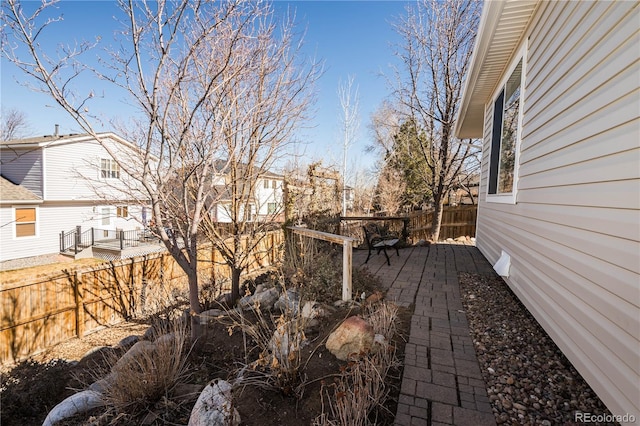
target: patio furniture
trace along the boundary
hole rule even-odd
[[[369,261],[372,251],[376,250],[378,255],[382,252],[384,252],[388,265],[390,265],[390,259],[387,252],[387,248],[394,248],[399,257],[399,253],[397,245],[400,240],[396,234],[386,233],[379,228],[375,223],[369,223],[363,227],[369,252],[365,264]]]

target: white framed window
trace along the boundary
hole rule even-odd
[[[112,159],[107,159],[103,158],[101,161],[101,177],[107,179],[120,179],[120,166]]]
[[[277,211],[277,203],[273,202],[269,202],[267,205],[267,210],[268,214],[275,214]]]
[[[26,207],[15,207],[14,210],[15,238],[35,237],[38,234],[37,221],[38,214],[37,213],[37,207],[24,206]]]
[[[264,182],[264,189],[268,189],[269,187],[269,180],[266,179],[262,182]]]
[[[125,218],[129,217],[128,210],[128,206],[118,206],[117,208],[117,212],[116,216],[119,218]]]
[[[489,161],[489,175],[487,191],[487,202],[494,202],[515,204],[516,200],[519,154],[522,131],[523,100],[524,96],[525,61],[524,49],[514,62],[498,90],[493,102],[493,121]]]
[[[101,210],[101,225],[106,226],[112,225],[111,224],[111,209],[108,207],[103,207]]]

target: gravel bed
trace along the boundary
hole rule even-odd
[[[576,411],[596,415],[610,415],[609,411],[538,323],[511,291],[502,279],[461,273],[460,282],[462,297],[476,351],[497,424],[526,425],[570,425],[577,424],[575,416]]]

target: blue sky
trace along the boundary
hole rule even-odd
[[[349,151],[349,168],[366,168],[374,161],[373,157],[363,151],[371,141],[368,126],[370,115],[390,92],[387,80],[382,74],[391,75],[391,67],[396,61],[391,48],[400,41],[391,24],[404,14],[406,1],[275,1],[276,11],[281,12],[292,6],[296,12],[296,20],[300,29],[306,29],[304,53],[324,62],[324,73],[317,85],[318,101],[315,107],[315,118],[307,128],[301,129],[299,139],[307,143],[298,150],[304,155],[302,162],[321,159],[327,164],[341,165],[342,159],[342,145],[339,127],[340,106],[337,92],[340,80],[345,81],[351,75],[359,89],[360,129],[356,141]],[[78,125],[45,95],[37,93],[16,83],[16,79],[25,79],[2,58],[0,103],[3,109],[15,108],[25,112],[34,135],[52,134],[55,124],[60,124],[61,134],[79,131]],[[63,1],[58,11],[64,15],[65,22],[52,28],[46,35],[46,43],[70,43],[100,36],[106,41],[111,41],[116,24],[113,18],[115,1]],[[109,118],[126,116],[131,112],[129,107],[122,103],[122,95],[98,91],[97,95],[104,96],[91,111],[104,117],[107,122]],[[112,130],[107,123],[100,131]],[[95,87],[95,82],[89,82],[88,87]]]

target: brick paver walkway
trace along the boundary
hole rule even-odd
[[[404,370],[395,424],[399,426],[435,425],[471,425],[476,426],[495,425],[495,421],[486,391],[461,301],[458,277],[459,272],[494,275],[492,267],[475,246],[463,244],[437,244],[426,247],[413,247],[401,249],[399,257],[390,252],[391,266],[387,265],[384,255],[374,255],[366,266],[388,286],[386,299],[394,301],[404,307],[413,307],[409,339],[405,348]],[[360,267],[366,259],[367,251],[355,251],[353,264]]]

